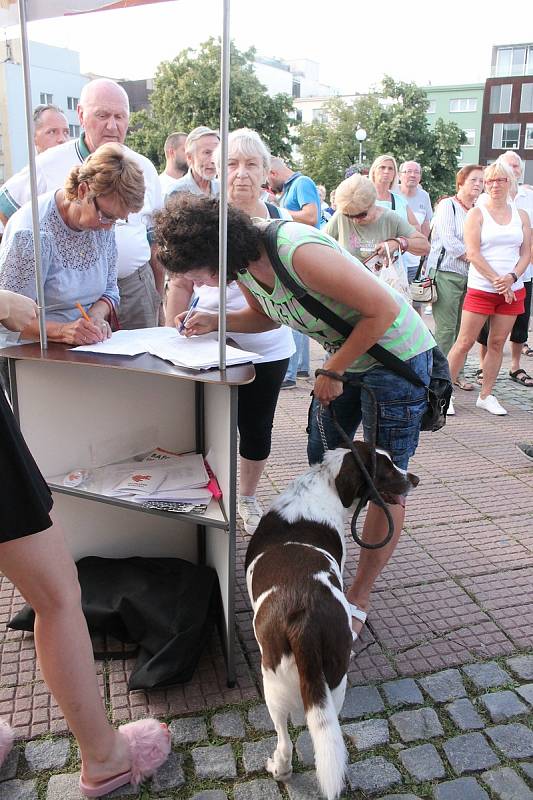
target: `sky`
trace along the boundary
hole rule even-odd
[[[273,56],[287,60],[306,58],[320,62],[320,82],[333,86],[346,94],[364,92],[377,85],[386,73],[398,80],[414,81],[420,85],[482,82],[490,73],[491,49],[493,45],[533,41],[533,16],[531,0],[515,0],[509,13],[499,12],[480,0],[468,3],[461,0],[427,3],[404,0],[400,3],[389,0],[358,2],[354,0],[261,0],[230,0],[231,34],[240,50],[254,45],[261,56]],[[196,46],[211,36],[220,36],[222,21],[222,0],[176,0],[154,5],[30,23],[29,39],[81,51],[81,71],[128,79],[151,78],[161,60],[170,60],[183,48]]]

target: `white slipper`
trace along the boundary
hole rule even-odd
[[[353,604],[348,601],[349,610],[352,618],[355,618],[363,623],[363,627],[367,618],[367,612],[361,609],[357,604]],[[358,638],[358,634],[352,628],[352,634],[354,643]]]

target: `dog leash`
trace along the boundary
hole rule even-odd
[[[394,534],[394,523],[390,511],[375,486],[376,466],[377,400],[372,389],[360,383],[361,388],[367,392],[371,400],[373,410],[372,419],[370,449],[371,457],[371,474],[369,473],[358,452],[353,442],[338,422],[334,409],[331,404],[327,407],[320,405],[317,410],[317,425],[319,430],[321,441],[325,451],[330,449],[327,440],[322,417],[326,409],[330,415],[334,426],[346,446],[350,451],[366,482],[366,489],[360,498],[351,520],[350,526],[353,539],[361,547],[365,549],[378,549],[388,544]],[[382,510],[388,521],[388,532],[381,542],[375,543],[370,543],[363,541],[357,532],[357,520],[362,510],[370,500]],[[326,369],[317,369],[314,376],[323,375],[347,384],[350,379],[345,376]]]

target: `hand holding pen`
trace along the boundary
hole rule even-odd
[[[182,315],[178,315],[179,323],[178,324],[178,332],[182,335],[185,331],[186,324],[198,304],[200,298],[198,294],[192,302],[189,308],[183,317],[183,319],[179,319]]]

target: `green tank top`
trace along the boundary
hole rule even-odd
[[[379,341],[382,346],[405,361],[435,346],[435,342],[429,330],[420,316],[400,294],[367,271],[366,267],[328,235],[307,225],[294,222],[288,222],[278,228],[277,239],[278,253],[284,265],[292,277],[314,297],[336,314],[354,326],[361,319],[361,314],[353,308],[307,288],[296,273],[292,265],[293,256],[299,246],[310,243],[330,247],[338,251],[357,269],[365,270],[380,285],[392,294],[400,307],[398,316]],[[345,341],[344,337],[326,323],[310,314],[276,276],[273,291],[268,291],[258,284],[249,271],[238,274],[238,279],[258,301],[264,312],[270,319],[307,334],[318,342],[331,354],[337,351]],[[380,364],[374,358],[365,353],[353,362],[347,371],[359,373],[364,372]],[[262,228],[271,223],[258,221],[257,225]]]

